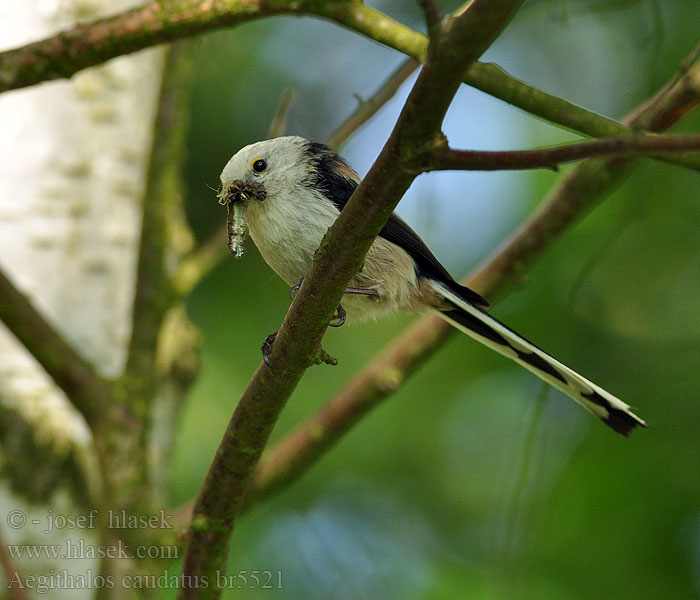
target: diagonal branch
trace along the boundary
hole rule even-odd
[[[99,64],[113,58],[167,42],[224,27],[230,27],[246,21],[280,14],[307,14],[327,18],[364,34],[379,42],[392,46],[392,40],[410,50],[409,55],[416,56],[423,55],[428,45],[425,37],[357,1],[331,0],[324,2],[305,0],[294,2],[287,0],[220,0],[216,3],[203,3],[199,0],[182,0],[176,3],[152,2],[110,17],[79,25],[42,40],[0,53],[0,92],[34,85],[41,82],[70,77],[82,69]]]
[[[437,136],[445,113],[460,84],[462,73],[489,46],[520,4],[520,0],[474,0],[464,9],[444,20],[429,57],[412,90],[392,134],[377,160],[333,226],[319,249],[309,272],[283,323],[269,358],[275,369],[261,365],[249,383],[231,419],[195,504],[183,566],[184,576],[211,577],[223,568],[229,540],[256,465],[279,414],[300,378],[319,352],[321,338],[350,278],[360,269],[365,254],[415,176],[401,165]],[[218,597],[220,590],[182,589],[180,597]]]
[[[109,386],[95,371],[92,366],[75,351],[33,305],[29,299],[17,289],[2,270],[0,270],[0,319],[41,365],[47,373],[64,392],[73,405],[83,416],[90,427],[94,430],[100,421],[113,405],[115,401]]]
[[[428,315],[414,322],[386,346],[334,396],[319,410],[267,451],[258,465],[250,490],[244,503],[247,508],[269,497],[299,477],[327,451],[331,448],[368,413],[383,400],[401,388],[409,376],[428,360],[454,330],[448,323],[436,316]]]
[[[292,89],[285,89],[282,96],[275,114],[268,128],[268,137],[271,138],[282,136],[287,129],[287,123],[289,115],[294,99],[294,95]]]
[[[680,67],[671,79],[653,96],[633,113],[627,117],[626,122],[635,122],[638,116],[645,115],[656,115],[653,120],[643,123],[635,123],[634,129],[638,130],[640,127],[654,131],[665,130],[693,108],[699,102],[698,98],[700,87],[700,42],[699,42],[681,62]]]
[[[396,70],[392,73],[375,93],[369,99],[361,101],[355,111],[334,131],[328,137],[325,142],[330,147],[336,149],[344,143],[359,127],[365,123],[394,96],[400,87],[418,67],[420,63],[410,58],[403,61]]]

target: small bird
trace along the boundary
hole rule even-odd
[[[362,269],[351,281],[343,296],[339,314],[342,323],[347,319],[358,321],[396,311],[432,311],[466,334],[526,368],[545,381],[568,395],[617,432],[626,436],[637,426],[646,426],[644,421],[631,412],[628,405],[555,359],[487,313],[490,303],[477,293],[455,281],[417,234],[394,212],[367,253]],[[228,206],[229,246],[235,256],[242,256],[246,229],[266,262],[287,284],[296,288],[309,269],[315,253],[328,229],[334,222],[360,182],[360,177],[342,158],[325,145],[295,136],[286,136],[259,142],[244,147],[231,158],[221,173],[220,203]]]

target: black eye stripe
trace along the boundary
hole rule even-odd
[[[254,172],[259,173],[263,172],[267,167],[267,162],[263,159],[256,159],[252,164],[252,168]]]

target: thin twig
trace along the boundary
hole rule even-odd
[[[700,58],[700,42],[699,42],[681,62],[680,67],[674,76],[663,87],[640,108],[640,110],[653,111],[658,105],[661,102],[671,94],[672,90],[682,82],[694,67]]]
[[[622,123],[631,131],[664,131],[695,108],[700,102],[700,61],[696,61],[686,70],[680,78],[672,78],[677,81],[671,86],[667,84],[662,90],[627,116]],[[696,152],[689,155],[685,154],[672,161],[678,164],[700,170],[700,158]],[[684,64],[688,61],[684,60]]]
[[[273,138],[281,136],[286,132],[289,113],[294,100],[294,95],[292,89],[285,89],[280,100],[277,111],[268,128],[268,138]]]
[[[417,68],[421,64],[409,57],[401,63],[395,71],[391,74],[377,91],[368,99],[360,102],[357,108],[326,140],[326,144],[332,148],[337,149],[358,129],[377,113],[397,92],[400,87]]]
[[[173,280],[172,285],[179,295],[184,297],[226,257],[230,256],[227,246],[227,228],[225,224],[215,231],[189,255],[182,259]]]
[[[519,170],[540,168],[557,169],[559,165],[592,157],[613,156],[621,157],[650,156],[663,159],[664,153],[700,151],[700,135],[638,135],[611,138],[567,144],[541,149],[506,151],[484,151],[454,150],[444,147],[431,150],[426,156],[418,157],[414,162],[414,168],[417,172],[443,170]],[[226,227],[222,226],[188,257],[182,261],[177,275],[174,280],[174,286],[182,295],[187,293],[228,254],[225,249]],[[345,134],[349,134],[361,120],[356,111],[345,123],[342,134],[339,128],[329,141],[341,144]]]
[[[624,157],[659,155],[687,151],[700,151],[700,135],[636,135],[565,144],[552,147],[528,150],[492,151],[454,150],[446,147],[428,154],[423,161],[417,161],[421,166],[420,171],[451,170],[518,170],[540,168],[557,170],[559,165],[590,158],[611,156]]]

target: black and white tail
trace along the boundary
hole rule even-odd
[[[431,285],[454,309],[435,312],[452,325],[480,342],[518,363],[545,381],[568,395],[617,432],[626,436],[637,426],[646,427],[646,423],[641,419],[632,413],[628,405],[550,356],[487,313],[468,302],[456,291],[437,281],[430,281]]]

